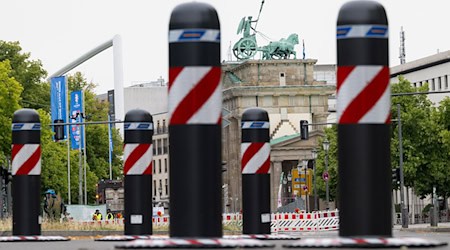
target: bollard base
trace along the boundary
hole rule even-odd
[[[272,248],[276,245],[266,243],[262,241],[254,239],[236,239],[214,238],[167,238],[169,239],[147,240],[137,240],[120,245],[115,246],[116,249],[135,249],[150,248],[148,249],[157,248],[159,249],[164,248],[168,248],[172,249],[177,248]]]
[[[319,238],[311,239],[313,238],[304,239],[288,244],[283,245],[283,247],[288,248],[385,248],[414,247],[436,247],[448,245],[446,242],[442,242],[420,238],[411,237],[393,238],[377,238],[361,237],[355,238],[339,237],[336,238]]]
[[[159,235],[110,235],[112,236],[107,236],[95,239],[95,241],[123,241],[142,240],[147,240],[154,239],[152,240],[161,239],[167,239],[168,237],[169,236]]]
[[[242,235],[227,235],[223,237],[226,239],[248,239],[267,240],[299,240],[302,238],[298,236],[287,235],[283,234],[244,234]]]
[[[39,241],[46,241],[44,242],[51,241],[69,241],[70,239],[66,237],[58,236],[4,236],[0,237],[0,242],[17,242],[32,241],[34,242]]]

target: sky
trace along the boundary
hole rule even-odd
[[[121,36],[123,43],[124,87],[143,81],[153,81],[161,77],[168,81],[168,28],[171,12],[176,5],[190,1],[174,0],[75,0],[16,0],[2,2],[0,40],[9,41],[19,41],[24,53],[29,51],[31,59],[40,60],[48,74],[52,74],[95,47],[111,39],[117,34]],[[288,37],[290,33],[297,33],[305,43],[306,58],[318,59],[318,64],[336,64],[336,40],[335,36],[336,22],[339,10],[346,0],[266,0],[256,29],[272,40],[277,40]],[[390,66],[399,65],[400,29],[403,25],[406,39],[406,61],[413,61],[436,53],[450,50],[450,34],[447,29],[450,0],[378,0],[385,8],[388,16],[389,28]],[[221,60],[227,60],[229,47],[238,41],[241,36],[236,34],[238,24],[242,17],[249,16],[257,17],[262,0],[202,0],[217,9],[221,26]],[[86,79],[98,85],[95,91],[100,94],[114,88],[113,67],[113,55],[111,47],[68,73],[79,71],[83,73]],[[258,46],[268,45],[269,41],[257,35]],[[302,47],[300,43],[295,47],[297,54],[301,56]]]

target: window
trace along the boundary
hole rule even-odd
[[[158,144],[158,148],[157,149],[158,155],[161,155],[162,153],[162,140],[160,139],[157,140]]]
[[[154,140],[152,141],[153,149],[153,155],[156,155],[156,143],[155,145],[156,141]]]
[[[153,189],[154,193],[153,191],[155,197],[157,195],[156,188],[156,180],[153,180]]]
[[[429,81],[431,82],[431,86],[430,86],[432,91],[435,91],[435,81],[436,80],[432,79]]]
[[[160,178],[159,183],[159,189],[158,187],[159,193],[160,198],[162,195],[162,181]]]
[[[155,174],[155,170],[156,168],[155,164],[155,160],[153,160],[153,166],[152,164],[153,174]]]
[[[449,88],[448,79],[448,75],[445,75],[444,78],[444,83],[445,89],[448,89]]]
[[[163,172],[161,171],[162,167],[160,166],[162,166],[161,161],[161,159],[158,160],[159,164],[159,173]]]
[[[438,90],[441,90],[442,88],[441,81],[441,77],[438,77],[437,80],[438,83],[437,84]]]
[[[169,139],[165,138],[163,140],[163,154],[167,154],[168,152],[168,140]]]
[[[166,121],[167,120],[163,119],[162,132],[165,133],[167,132]]]
[[[161,133],[160,121],[158,119],[157,124],[157,128],[156,132],[157,134]]]
[[[166,177],[165,182],[165,195],[168,195],[168,180]]]
[[[164,159],[164,164],[165,168],[163,169],[165,169],[165,173],[169,172],[168,171],[168,169],[167,158]]]

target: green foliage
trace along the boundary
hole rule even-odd
[[[8,42],[0,40],[0,62],[9,61],[12,69],[10,75],[23,86],[23,91],[21,94],[22,100],[21,107],[37,109],[42,108],[49,112],[50,104],[50,84],[42,80],[47,76],[47,72],[42,68],[42,64],[40,60],[30,60],[30,53],[23,53],[19,42]]]
[[[19,103],[21,94],[23,89],[21,85],[11,76],[12,70],[8,59],[4,61],[0,61],[0,129],[0,163],[6,165],[6,157],[11,155],[11,139],[12,133],[11,128],[13,113],[17,110],[21,108]]]
[[[392,98],[392,102],[391,117],[397,118],[397,105],[399,103],[401,111],[402,133],[404,172],[405,185],[414,187],[417,194],[424,196],[431,193],[433,186],[436,186],[439,195],[445,195],[445,189],[448,189],[449,183],[448,178],[445,173],[449,173],[448,158],[448,151],[443,150],[445,147],[442,136],[446,134],[444,126],[438,122],[438,118],[442,112],[435,108],[425,95],[415,95],[411,96],[400,96]],[[428,84],[418,88],[414,88],[404,77],[399,77],[399,83],[391,85],[393,93],[416,92],[423,92],[428,91]],[[398,122],[392,123],[391,157],[392,165],[393,169],[398,166],[399,159],[398,126]]]
[[[328,168],[329,178],[328,182],[329,186],[329,197],[330,201],[336,201],[337,199],[338,170],[337,151],[337,126],[335,125],[330,128],[326,128],[325,133],[330,145],[329,144],[328,157]],[[316,162],[316,183],[319,197],[325,200],[326,196],[326,182],[323,180],[322,175],[325,170],[325,163],[326,153],[322,146],[324,139],[323,137],[319,142],[318,154]]]
[[[399,141],[397,115],[397,104],[400,105],[401,112],[404,180],[406,186],[414,187],[416,193],[421,196],[425,196],[432,193],[433,186],[436,187],[438,195],[444,197],[450,197],[450,152],[450,98],[445,98],[439,105],[439,107],[434,107],[425,94],[421,95],[413,95],[392,97],[391,116],[393,120],[392,124],[391,145],[391,165],[393,169],[399,166]],[[329,153],[329,172],[330,178],[329,182],[330,196],[330,201],[337,200],[337,168],[338,164],[337,159],[337,128],[334,126],[325,130],[326,136],[330,142]],[[322,174],[324,170],[325,153],[322,147],[323,139],[318,141],[320,147],[316,164],[316,172],[318,193],[321,199],[325,199],[325,183],[322,179]],[[391,93],[428,92],[428,84],[418,88],[413,87],[405,78],[399,76],[399,82],[395,84],[391,84]]]
[[[50,105],[50,83],[43,81],[47,74],[39,60],[30,60],[30,53],[24,53],[18,42],[6,42],[0,40],[0,163],[4,165],[11,152],[11,125],[13,113],[22,107],[37,109],[40,115],[42,125],[41,136],[42,192],[50,188],[55,189],[67,203],[67,191],[68,187],[67,172],[67,142],[56,142],[52,140],[53,131],[50,125],[50,117],[49,113]],[[87,185],[89,202],[95,201],[96,182],[100,179],[109,178],[108,149],[108,125],[90,125],[86,127],[87,157]],[[108,108],[107,103],[102,103],[96,100],[94,92],[95,84],[87,82],[82,73],[78,72],[68,78],[69,91],[82,89],[85,94],[86,115],[88,116],[88,121],[106,121]],[[79,150],[69,150],[71,179],[70,177],[72,202],[78,202]],[[113,130],[112,136],[114,145],[113,156],[113,178],[121,177],[121,162],[120,158],[122,142],[118,130]]]

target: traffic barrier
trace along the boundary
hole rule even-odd
[[[41,231],[40,202],[41,172],[41,149],[40,144],[41,126],[39,114],[35,110],[29,109],[22,109],[14,112],[12,123],[12,174],[13,178],[12,185],[13,207],[13,236],[30,236],[41,235]]]
[[[169,137],[170,187],[171,207],[170,211],[172,222],[170,226],[170,237],[222,237],[221,212],[221,184],[222,180],[221,165],[222,161],[221,154],[221,118],[222,104],[220,48],[220,24],[216,10],[210,4],[194,2],[177,5],[171,13],[169,28],[169,82],[168,93]]]
[[[320,212],[316,214],[316,225],[317,231],[323,231],[338,230],[339,226],[339,221],[338,212],[336,211],[326,211],[324,212]]]
[[[242,132],[241,149],[242,186],[243,208],[243,234],[270,234],[270,224],[271,220],[270,209],[270,148],[269,117],[267,112],[260,108],[250,108],[245,110],[242,116],[242,121],[241,128]]]
[[[339,230],[339,212],[337,211],[323,211],[308,213],[271,213],[271,233],[290,232],[319,231],[324,231]],[[240,213],[228,213],[222,215],[222,225],[236,225],[241,227],[243,224],[243,215]],[[89,221],[78,222],[87,225],[97,225],[101,226],[108,225],[124,225],[124,219],[115,219],[113,220]],[[152,219],[153,227],[158,226],[169,226],[170,222],[170,216],[164,216],[160,217],[153,217]]]
[[[13,208],[12,231],[12,236],[0,236],[0,242],[40,241],[67,241],[71,239],[59,236],[41,236],[41,225],[42,219],[40,215],[40,206],[41,166],[41,149],[40,145],[41,139],[41,126],[39,113],[32,109],[21,109],[14,112],[12,120],[12,148],[11,152],[12,158],[12,171],[13,179],[12,186]]]
[[[388,23],[386,13],[382,5],[374,1],[352,1],[343,5],[339,12],[336,29],[337,49],[337,115],[339,178],[340,229],[339,236],[344,237],[379,237],[392,235],[392,222],[390,140],[390,96],[389,73],[388,40]]]
[[[153,122],[152,116],[146,111],[138,109],[127,111],[124,121],[124,186],[125,224],[124,235],[152,235],[152,160],[153,154],[152,150]]]
[[[271,213],[271,233],[290,232],[324,231],[339,230],[339,214],[338,210],[334,211],[323,211],[308,213]],[[242,220],[243,216],[239,213],[235,213],[231,214],[223,214],[223,225],[242,225]]]

